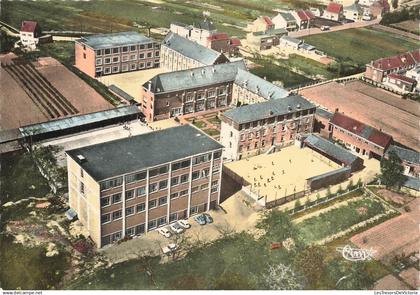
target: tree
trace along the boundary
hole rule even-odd
[[[398,156],[394,151],[390,151],[388,155],[388,159],[384,158],[382,159],[380,164],[381,174],[379,177],[380,181],[388,188],[396,188],[400,189],[406,180],[406,176],[403,175],[404,168],[403,168],[401,159]]]
[[[294,262],[295,268],[305,277],[309,285],[314,290],[320,277],[324,274],[325,269],[325,265],[324,263],[326,254],[324,249],[320,246],[312,245],[307,247],[296,255]]]
[[[256,227],[265,231],[265,237],[270,240],[280,242],[290,237],[294,238],[296,234],[296,230],[288,215],[286,213],[276,210],[270,210],[272,211],[265,212],[260,220],[257,224]]]
[[[303,289],[303,285],[301,282],[304,280],[296,274],[290,267],[280,263],[276,265],[269,265],[261,280],[262,288],[273,290],[299,290]]]
[[[371,289],[375,281],[370,276],[367,268],[368,262],[365,261],[351,262],[339,260],[332,260],[329,264],[327,268],[325,273],[327,274],[329,282],[329,288],[333,289],[344,290],[364,290]]]

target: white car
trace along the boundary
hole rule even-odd
[[[162,248],[163,254],[168,255],[169,255],[173,252],[176,251],[177,247],[177,245],[173,243],[172,243],[167,246]]]
[[[169,225],[169,226],[172,231],[178,234],[178,233],[182,233],[184,230],[183,226],[182,228],[181,225],[176,222]]]
[[[187,220],[184,220],[182,219],[177,221],[181,227],[185,228],[186,229],[190,228],[191,226]]]
[[[166,227],[162,227],[156,230],[162,235],[168,238],[169,238],[173,235],[172,234]]]

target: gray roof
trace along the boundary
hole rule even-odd
[[[130,102],[133,101],[134,101],[134,97],[133,97],[123,90],[114,84],[113,84],[109,86],[108,89],[116,94],[121,97]]]
[[[245,70],[239,69],[237,75],[235,79],[235,83],[246,89],[251,92],[256,93],[261,96],[268,100],[269,99],[276,99],[283,98],[289,95],[288,91],[264,79]]]
[[[296,21],[296,20],[291,13],[285,12],[279,12],[279,16],[280,14],[283,18],[284,19],[287,21]]]
[[[407,149],[393,145],[390,145],[390,146],[387,151],[387,156],[389,153],[389,152],[393,151],[397,154],[400,159],[405,161],[417,164],[420,164],[420,153],[412,150]]]
[[[303,43],[299,45],[300,48],[304,48],[306,50],[311,51],[309,50],[314,50],[315,48],[315,46],[307,44],[308,43]]]
[[[289,113],[291,111],[297,111],[310,109],[316,107],[314,105],[302,97],[297,95],[278,99],[274,99],[262,102],[235,108],[227,111],[223,113],[223,115],[235,122],[239,124],[250,122],[262,119],[264,118],[268,118]],[[290,105],[290,111],[288,110]]]
[[[79,163],[83,169],[97,181],[141,170],[146,168],[163,164],[198,154],[207,152],[223,148],[224,147],[201,131],[189,125],[184,125],[165,129],[140,135],[75,149],[66,152],[70,157]],[[82,155],[86,160],[81,163],[78,159],[77,155]]]
[[[420,179],[413,177],[408,177],[407,175],[407,179],[403,186],[417,191],[420,191]]]
[[[136,32],[118,32],[120,33],[100,34],[88,36],[85,36],[77,40],[79,42],[85,44],[90,47],[94,49],[100,49],[116,47],[121,46],[133,45],[153,42],[154,40]]]
[[[326,110],[319,108],[317,108],[316,111],[316,115],[320,115],[318,116],[323,117],[329,119],[331,119],[332,118],[334,114]]]
[[[108,110],[92,113],[65,118],[42,123],[25,126],[20,128],[22,135],[26,136],[61,130],[75,127],[93,123],[101,121],[139,113],[138,107],[133,105],[134,106],[125,106]]]
[[[211,31],[215,31],[216,29],[216,28],[213,21],[209,18],[206,17],[199,23],[198,28],[200,28],[204,30]]]
[[[324,153],[330,156],[347,165],[351,165],[354,161],[358,159],[358,157],[345,149],[337,145],[330,141],[313,134],[311,134],[303,141],[309,146],[311,146]]]
[[[302,43],[303,41],[299,39],[295,38],[285,35],[284,35],[280,38],[287,41],[298,45]]]
[[[335,170],[323,173],[319,175],[314,176],[306,179],[312,181],[325,178],[325,177],[333,175],[338,174],[349,171],[352,169],[349,167],[342,167]]]
[[[177,52],[178,52],[187,57],[197,61],[204,65],[211,65],[223,54],[209,48],[203,46],[193,41],[187,39],[175,33],[170,32],[163,41],[163,45]]]
[[[238,71],[238,69],[246,69],[244,60],[234,62],[221,64],[218,64],[211,66],[200,67],[186,70],[171,72],[159,74],[151,79],[151,90],[156,93],[168,92],[186,89],[201,87],[207,85],[215,84],[230,81],[234,81]],[[148,81],[142,85],[146,88],[148,87]]]

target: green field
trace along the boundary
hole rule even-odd
[[[330,56],[343,60],[348,60],[360,65],[364,65],[378,58],[390,56],[412,50],[420,47],[420,42],[397,35],[378,31],[371,29],[362,28],[360,29],[351,29],[342,31],[320,34],[309,36],[303,38],[307,43],[316,46],[319,50],[323,51]]]

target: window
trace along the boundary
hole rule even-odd
[[[141,50],[145,49],[145,45],[141,45],[139,46],[140,50]]]
[[[192,214],[196,214],[198,211],[198,206],[194,206],[196,207],[192,207],[191,206],[190,211],[191,216]]]
[[[148,226],[148,230],[151,230],[157,227],[157,221],[155,220],[151,220],[150,222],[149,220]]]
[[[107,214],[101,215],[101,224],[103,224],[107,223],[111,221],[111,217],[109,213]]]
[[[126,210],[126,216],[129,216],[134,214],[134,206],[130,206],[132,207],[127,207]]]
[[[105,74],[109,74],[111,71],[110,67],[105,67],[104,72]]]
[[[182,175],[181,175],[180,179],[180,183],[183,183],[188,182],[189,178],[189,175],[188,174],[184,174]]]
[[[139,59],[144,59],[145,56],[144,53],[140,53],[139,55]]]
[[[191,163],[190,159],[180,162],[172,164],[172,171],[173,171],[184,168],[188,167],[192,164]]]
[[[126,176],[126,181],[127,183],[131,183],[133,182],[142,180],[146,178],[147,174],[147,172],[145,171],[141,171],[143,172],[140,172]]]
[[[137,46],[134,45],[130,46],[130,51],[136,51],[136,47]]]
[[[141,213],[141,212],[145,211],[145,203],[139,203],[141,204],[137,204],[136,207],[136,211],[137,213]]]
[[[211,193],[217,192],[218,190],[218,181],[213,181],[211,184]]]
[[[198,186],[194,186],[196,187],[192,187],[191,192],[194,193],[199,191],[200,189],[200,187]]]
[[[128,55],[124,55],[123,57],[122,55],[122,60],[123,62],[127,62],[129,60],[129,56]]]
[[[173,199],[175,199],[179,197],[179,192],[174,192],[176,193],[171,193],[170,197],[171,201]]]
[[[167,222],[166,216],[159,218],[157,222],[158,226],[160,226],[166,224]]]
[[[143,62],[142,62],[140,63],[139,64],[139,68],[142,69],[145,67],[145,66]]]
[[[111,62],[111,58],[105,58],[104,61],[105,64],[110,64]]]
[[[148,45],[147,43],[147,48],[150,48],[148,49],[153,48],[153,43],[149,43]]]
[[[119,61],[119,57],[117,56],[115,57],[113,57],[112,60],[113,63],[118,63]]]
[[[201,176],[203,177],[207,177],[209,174],[209,170],[207,167],[205,170],[204,168],[201,172]]]
[[[206,184],[202,184],[200,188],[201,190],[205,190],[208,189],[208,183],[204,183]]]
[[[162,180],[164,181],[160,181],[159,184],[159,190],[161,190],[167,188],[168,184],[168,181],[166,180]]]
[[[96,70],[95,68],[96,73],[101,72],[102,72],[102,67],[96,67]]]
[[[136,70],[137,66],[136,64],[131,64],[130,66],[130,70]]]
[[[115,73],[119,71],[119,67],[118,66],[114,66],[113,68],[112,66],[112,72]]]
[[[137,225],[135,228],[135,231],[136,235],[139,235],[144,233],[145,231],[145,224],[139,224],[141,225]]]
[[[118,177],[118,178],[111,179],[103,182],[101,184],[101,190],[103,190],[119,186],[123,185],[122,184],[122,177]]]
[[[149,193],[152,193],[157,191],[158,189],[158,184],[156,183],[151,183],[153,184],[149,184]]]
[[[192,179],[194,180],[200,178],[200,171],[196,171],[192,172]]]
[[[160,55],[159,51],[155,51],[155,57],[159,57]]]
[[[208,98],[216,96],[215,95],[215,91],[213,90],[209,90],[207,96]]]
[[[213,167],[213,174],[215,174],[219,172],[220,170],[220,164],[214,164]],[[242,148],[242,146],[240,146],[240,151]]]
[[[86,53],[83,53],[83,58],[86,59]]]
[[[171,213],[169,216],[169,222],[172,222],[178,220],[178,218],[177,213]]]
[[[117,220],[121,218],[122,218],[122,212],[121,210],[117,210],[117,211],[112,212],[112,218],[113,220]]]
[[[151,209],[157,207],[157,200],[156,199],[154,200],[150,200],[148,204],[149,204],[149,209]]]
[[[114,242],[120,240],[122,236],[121,233],[121,231],[117,232],[113,234],[112,235],[112,242]]]
[[[110,205],[110,197],[104,197],[102,198],[101,199],[101,207],[105,207],[109,205]]]
[[[201,163],[210,161],[211,159],[211,154],[207,154],[199,156],[198,156],[194,158],[193,159],[193,165],[196,165]]]
[[[104,51],[105,55],[109,55],[111,53],[111,49],[105,49]]]
[[[175,186],[179,184],[179,178],[177,175],[176,177],[172,177],[171,180],[171,186]]]
[[[133,61],[137,59],[137,55],[136,54],[132,54],[131,56],[130,54],[130,60]]]
[[[119,48],[113,48],[112,52],[115,53],[119,53]]]
[[[125,46],[123,47],[122,48],[122,52],[124,53],[128,52],[128,48],[129,47]]]
[[[105,246],[111,243],[110,236],[108,235],[109,236],[105,236],[101,238],[101,245],[104,246]]]
[[[148,52],[147,55],[148,58],[151,58],[152,56],[152,52]]]
[[[146,194],[146,190],[145,186],[143,186],[136,189],[136,196],[139,197],[144,196]]]
[[[85,187],[83,182],[80,182],[80,192],[81,194],[85,194]]]
[[[182,190],[181,192],[180,190],[179,196],[182,197],[188,195],[188,190]]]
[[[158,203],[159,207],[160,206],[167,204],[167,198],[166,196],[164,197],[159,198]]]
[[[102,54],[102,50],[96,50],[96,54],[97,56],[101,56]]]
[[[102,65],[102,60],[103,59],[100,58],[96,59],[96,65]]]
[[[218,95],[222,95],[226,94],[226,89],[224,88],[219,88],[218,91]]]
[[[117,193],[113,195],[112,196],[112,204],[118,203],[121,202],[121,193]]]
[[[126,236],[134,236],[135,234],[135,228],[133,227],[129,228],[127,228],[126,231]]]
[[[122,65],[122,71],[124,72],[128,71],[128,65],[124,65],[126,64]]]
[[[126,200],[130,200],[130,199],[134,198],[134,190],[129,190],[125,192],[125,198]]]

